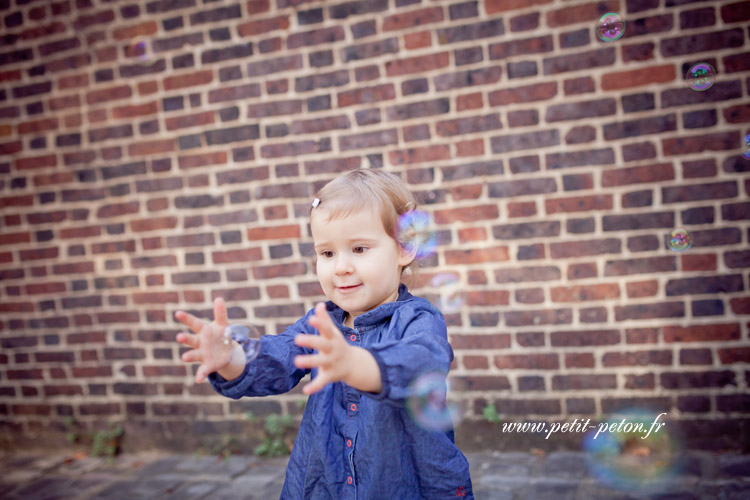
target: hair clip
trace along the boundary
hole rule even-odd
[[[312,202],[312,207],[315,208],[319,205],[321,200],[318,198],[314,198],[314,200]]]

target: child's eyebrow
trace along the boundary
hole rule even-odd
[[[366,237],[356,237],[345,240],[347,244],[351,244],[355,242],[368,243],[376,243],[378,240]],[[317,249],[321,247],[329,246],[332,244],[329,242],[323,242],[316,244],[314,244],[314,248]]]

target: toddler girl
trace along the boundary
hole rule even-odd
[[[208,378],[218,392],[233,399],[283,393],[292,389],[310,371],[313,379],[302,390],[310,394],[287,468],[281,499],[424,499],[473,498],[468,462],[454,443],[453,427],[445,431],[426,429],[416,424],[405,407],[411,385],[420,375],[437,372],[447,376],[453,356],[443,315],[427,301],[411,295],[401,280],[402,272],[414,262],[416,250],[399,244],[396,237],[399,216],[417,207],[412,194],[398,176],[378,170],[362,169],[345,173],[322,188],[312,203],[310,224],[316,256],[316,273],[328,302],[318,304],[282,334],[262,336],[258,356],[246,363],[243,348],[234,341],[224,343],[223,329],[228,323],[224,301],[218,297],[214,303],[214,322],[209,324],[181,310],[175,316],[196,334],[179,333],[177,341],[192,348],[181,357],[186,362],[201,362],[196,374],[196,383]]]

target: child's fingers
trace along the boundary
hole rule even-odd
[[[328,312],[324,303],[318,303],[315,308],[315,315],[310,318],[310,324],[320,331],[321,336],[328,338],[332,338],[337,334],[338,330]]]
[[[202,357],[198,350],[194,349],[183,353],[181,357],[182,361],[190,363],[191,362],[197,362],[202,361]]]
[[[206,366],[207,365],[201,364],[197,370],[196,372],[195,379],[196,383],[199,384],[203,382],[207,377],[210,372]]]
[[[331,347],[331,343],[329,340],[318,335],[303,334],[299,334],[295,336],[295,344],[301,347],[306,347],[320,351],[325,352],[329,351]]]
[[[204,321],[196,317],[191,314],[184,311],[177,311],[175,314],[175,318],[196,333],[199,333],[204,325]]]
[[[182,332],[176,335],[176,340],[177,342],[193,348],[199,348],[199,336]]]
[[[214,301],[214,320],[218,325],[222,326],[226,326],[228,323],[228,319],[226,307],[224,300],[220,297],[217,297]]]
[[[309,383],[303,387],[303,393],[309,395],[313,394],[324,388],[329,382],[328,377],[326,377],[324,373],[319,372],[317,376]]]
[[[314,354],[310,355],[300,355],[296,356],[294,360],[294,364],[299,368],[313,368],[318,367],[324,364],[327,360],[327,356],[319,354]]]

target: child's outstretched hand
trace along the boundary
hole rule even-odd
[[[194,316],[184,311],[175,312],[175,318],[195,333],[179,333],[176,338],[177,342],[193,348],[183,354],[181,358],[185,362],[199,362],[200,365],[195,374],[195,383],[200,383],[205,380],[210,373],[221,371],[223,376],[234,357],[232,352],[238,348],[242,350],[241,346],[233,342],[225,345],[223,332],[228,324],[226,306],[222,298],[215,298],[214,303],[214,321],[209,323]],[[241,373],[245,366],[239,369]]]
[[[316,354],[296,356],[294,361],[296,366],[300,368],[317,368],[318,372],[316,377],[303,388],[303,393],[310,395],[322,389],[329,383],[342,381],[362,391],[375,392],[380,392],[382,386],[379,367],[370,353],[364,349],[349,344],[334,323],[327,311],[324,303],[318,303],[315,308],[315,314],[309,318],[309,323],[318,330],[319,335],[300,334],[295,337],[296,345],[317,350]]]

